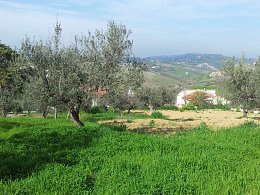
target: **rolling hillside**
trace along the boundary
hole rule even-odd
[[[173,86],[179,86],[182,88],[206,87],[211,87],[216,85],[218,81],[218,77],[209,77],[210,73],[218,71],[220,69],[221,65],[228,57],[223,55],[215,54],[186,54],[182,55],[162,56],[154,56],[141,59],[146,65],[147,63],[148,70],[145,74],[146,81],[145,85],[154,86],[164,85]],[[256,59],[246,59],[248,63],[253,64]]]
[[[147,57],[142,59],[145,63],[149,64],[160,63],[187,64],[195,66],[201,64],[207,64],[217,69],[219,69],[224,61],[231,57],[229,57],[219,54],[207,54],[187,53],[189,54],[175,55],[170,55],[168,56],[164,55]],[[255,62],[255,59],[249,58],[245,60],[251,64]],[[236,58],[237,60],[239,59],[237,58]]]

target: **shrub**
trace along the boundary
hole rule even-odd
[[[94,114],[101,113],[107,112],[106,111],[106,109],[102,106],[94,106],[90,109],[90,113]]]
[[[149,126],[155,126],[155,122],[156,121],[152,120],[149,122]]]
[[[127,119],[126,123],[132,123],[133,121],[134,120],[128,119]]]
[[[165,119],[166,117],[160,112],[153,112],[151,115],[152,119],[153,118]]]
[[[195,110],[195,106],[192,104],[188,104],[186,105],[185,105],[181,108],[184,110]]]

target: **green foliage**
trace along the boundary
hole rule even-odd
[[[184,112],[185,110],[182,108],[179,109],[180,112]]]
[[[14,61],[14,56],[15,52],[8,46],[0,42],[0,116],[2,116],[6,117],[8,112],[12,111],[17,105],[17,101],[15,101],[16,97],[16,88],[14,80],[15,78],[15,73],[13,61]]]
[[[106,112],[106,109],[102,106],[95,106],[91,107],[91,108],[89,112],[92,114],[102,113]]]
[[[228,105],[224,105],[220,104],[216,105],[210,104],[204,104],[206,105],[198,106],[197,105],[197,110],[212,109],[228,110],[230,110],[230,106]],[[184,105],[181,109],[180,107],[179,111],[190,110],[196,110],[194,105],[190,103],[186,105]]]
[[[111,113],[107,112],[105,113],[100,113],[92,114],[88,114],[86,118],[82,118],[87,120],[93,122],[107,120],[112,120],[117,119],[120,115],[120,113]]]
[[[161,106],[172,104],[174,101],[176,96],[177,88],[167,88],[163,86],[159,86],[161,87],[143,87],[139,95],[140,101],[144,106],[148,106],[153,109],[155,110],[159,107],[163,107]]]
[[[14,51],[8,46],[0,42],[0,87],[7,87],[11,85],[12,84],[13,76],[13,70],[12,63],[14,59]]]
[[[156,124],[154,120],[152,120],[149,122],[149,126],[151,126],[152,127],[156,125],[154,124]]]
[[[36,118],[26,118],[0,119],[0,194],[248,194],[260,194],[260,175],[259,171],[260,167],[259,158],[260,148],[259,144],[260,136],[260,127],[253,124],[247,124],[228,129],[223,129],[216,132],[211,130],[203,124],[197,129],[193,131],[181,131],[171,136],[163,136],[144,134],[138,134],[125,131],[124,126],[110,127],[89,123],[83,128],[75,128],[71,123],[64,119],[53,120],[49,119],[43,120]]]
[[[198,110],[209,109],[215,109],[226,110],[230,110],[230,105],[226,105],[218,104],[219,105],[207,104],[209,105],[198,106]]]
[[[131,120],[138,119],[144,119],[151,118],[151,116],[143,113],[123,113],[123,117],[127,117],[126,118]]]
[[[184,105],[181,109],[184,110],[195,110],[195,106],[194,105],[189,103],[189,104]]]
[[[133,121],[134,120],[128,119],[127,119],[126,123],[132,123]]]
[[[164,119],[167,117],[165,116],[160,112],[152,112],[151,117],[157,119]]]
[[[101,89],[109,89],[110,102],[114,107],[114,101],[119,105],[123,104],[119,88],[127,90],[132,87],[139,87],[143,81],[143,66],[134,59],[132,52],[133,41],[129,39],[131,32],[123,25],[118,25],[113,21],[109,21],[106,30],[97,30],[93,33],[80,37],[76,36],[74,43],[65,46],[61,41],[61,34],[62,30],[61,25],[57,22],[54,29],[54,35],[47,40],[41,40],[37,41],[26,37],[22,43],[17,64],[22,69],[32,67],[36,72],[27,83],[36,85],[32,88],[28,87],[29,92],[25,93],[29,96],[34,96],[30,101],[40,101],[39,107],[43,111],[43,115],[46,116],[48,106],[66,106],[69,111],[75,123],[79,126],[85,126],[79,118],[79,112],[83,105],[88,105],[90,98],[95,98],[99,99],[104,94],[98,93]]]
[[[258,107],[259,94],[257,93],[259,88],[259,73],[257,68],[247,64],[246,63],[244,56],[242,56],[237,65],[235,59],[235,58],[227,60],[222,68],[223,70],[223,81],[221,84],[221,88],[227,99],[231,101],[232,105],[242,108],[244,110],[244,114],[246,117],[248,110]]]

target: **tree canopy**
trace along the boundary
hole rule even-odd
[[[238,61],[240,62],[236,63],[236,60],[233,58],[226,61],[223,67],[223,77],[222,88],[224,92],[226,98],[231,101],[231,103],[235,106],[242,108],[244,111],[245,117],[250,109],[258,108],[257,101],[257,93],[256,93],[258,90],[255,84],[259,75],[257,77],[255,66],[250,65],[246,64],[246,63],[243,57]]]
[[[75,41],[68,46],[64,46],[61,41],[61,36],[62,30],[61,25],[57,22],[54,29],[55,35],[48,40],[41,40],[37,41],[30,38],[26,37],[22,43],[17,62],[19,69],[33,68],[36,72],[28,82],[38,86],[33,88],[27,88],[27,90],[36,90],[33,94],[37,94],[38,98],[44,110],[48,105],[54,106],[65,105],[68,109],[75,123],[80,126],[84,125],[79,118],[79,111],[85,100],[92,96],[101,88],[106,88],[109,94],[117,94],[122,85],[126,89],[133,87],[140,86],[143,81],[142,66],[140,63],[136,63],[132,54],[132,49],[133,41],[129,39],[131,32],[123,25],[118,25],[113,21],[109,21],[106,30],[97,30],[93,33],[89,32],[87,36],[75,37]]]

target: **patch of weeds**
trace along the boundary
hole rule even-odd
[[[152,118],[148,115],[143,113],[128,113],[130,114],[127,113],[122,114],[127,118],[130,119],[143,119]]]
[[[192,104],[188,104],[186,105],[185,105],[181,108],[184,110],[195,110],[195,106]]]
[[[246,127],[254,128],[258,126],[257,125],[254,121],[247,121],[249,120],[245,121],[243,125]]]
[[[132,123],[133,121],[134,120],[128,119],[127,119],[126,123]]]
[[[153,127],[154,125],[155,127],[155,122],[156,121],[152,120],[149,122],[149,126]]]
[[[151,115],[152,118],[159,119],[166,119],[166,115],[165,117],[161,112],[153,112]]]
[[[200,126],[195,130],[200,131],[205,131],[206,129],[206,131],[210,130],[208,126],[205,122],[201,122]]]
[[[108,120],[113,120],[119,117],[119,114],[117,113],[98,113],[94,114],[88,114],[86,118],[83,118],[83,120],[86,120],[94,122]]]

